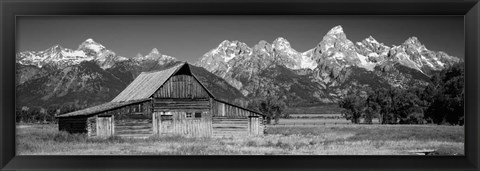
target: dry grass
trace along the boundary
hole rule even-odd
[[[352,124],[352,122],[351,121],[344,118],[334,118],[327,116],[329,117],[302,117],[298,118],[280,119],[279,121],[279,125],[321,125],[340,124]],[[379,120],[376,118],[375,118],[371,120],[373,124],[379,124]],[[363,122],[363,119],[360,119],[361,123]]]
[[[21,155],[130,155],[252,155],[347,155],[412,155],[408,150],[423,149],[437,149],[440,154],[464,154],[464,138],[463,127],[441,126],[409,125],[335,125],[314,127],[310,126],[269,126],[266,135],[254,137],[210,138],[198,138],[177,136],[151,137],[147,139],[124,139],[117,137],[102,139],[89,138],[80,134],[74,135],[63,132],[58,132],[55,125],[28,125],[17,126],[17,152]]]
[[[351,124],[351,121],[344,119],[323,118],[322,118],[297,118],[293,119],[281,119],[279,120],[279,124],[293,125],[294,123],[295,125],[310,124],[308,125],[315,124],[319,125],[328,124]]]

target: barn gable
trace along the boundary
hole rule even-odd
[[[194,99],[201,100],[199,99],[207,100],[213,97],[209,91],[204,87],[202,83],[198,81],[196,77],[191,73],[188,65],[184,65],[175,73],[154,93],[152,97],[156,99]]]
[[[204,96],[207,95],[214,98],[212,94],[205,88],[191,72],[188,63],[182,63],[180,64],[165,70],[150,72],[143,72],[131,83],[117,96],[111,102],[119,102],[126,101],[143,99],[152,97],[152,95],[156,94],[161,96],[159,97],[166,97],[175,95],[177,98],[186,97],[190,95]],[[187,87],[172,87],[175,86],[183,86],[175,82],[179,82],[182,81],[187,81],[192,85]],[[173,90],[177,90],[175,94],[169,93]],[[192,88],[191,90],[186,91],[182,90],[187,88]],[[197,90],[198,94],[195,94],[194,90]],[[183,94],[179,91],[183,91],[185,92]],[[174,89],[167,89],[169,88],[176,88]]]

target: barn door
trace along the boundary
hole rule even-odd
[[[97,136],[104,137],[108,137],[113,135],[114,133],[114,126],[113,122],[114,118],[112,114],[111,116],[99,116],[97,117],[96,126]]]
[[[153,131],[155,135],[160,135],[166,133],[170,133],[174,130],[172,130],[173,120],[173,113],[171,112],[154,112],[152,117],[153,119]]]
[[[160,133],[173,133],[173,112],[164,112],[161,116],[160,118],[161,122],[160,127]]]
[[[152,115],[153,134],[156,135],[160,135],[161,133],[161,116],[162,116],[164,112],[153,112]]]
[[[249,130],[251,135],[258,135],[259,133],[259,129],[260,125],[259,120],[260,122],[259,117],[250,116],[249,119]]]

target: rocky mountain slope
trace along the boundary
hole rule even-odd
[[[267,90],[283,96],[291,106],[324,103],[335,103],[351,89],[359,89],[367,87],[385,87],[392,86],[406,88],[412,86],[422,86],[428,84],[430,75],[461,61],[459,58],[450,56],[443,52],[437,52],[429,50],[415,37],[408,38],[403,44],[390,47],[378,42],[371,36],[359,42],[354,43],[348,39],[341,26],[336,26],[330,30],[316,46],[304,52],[299,52],[292,48],[289,42],[284,38],[280,37],[274,40],[271,44],[266,41],[262,40],[251,48],[244,43],[237,41],[223,41],[218,47],[207,52],[196,64],[223,78],[230,84],[241,91],[245,96],[252,97],[262,96]]]

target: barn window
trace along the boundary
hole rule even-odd
[[[173,120],[173,114],[170,112],[162,112],[160,116],[161,117],[161,121],[172,120]]]
[[[161,119],[162,121],[169,120],[173,120],[173,119],[172,115],[161,115]]]
[[[201,118],[201,112],[195,112],[195,118]]]
[[[186,118],[192,118],[192,113],[190,112],[186,112]]]
[[[137,104],[139,105],[132,105],[131,109],[131,113],[142,113],[143,111],[143,105],[141,104]]]

